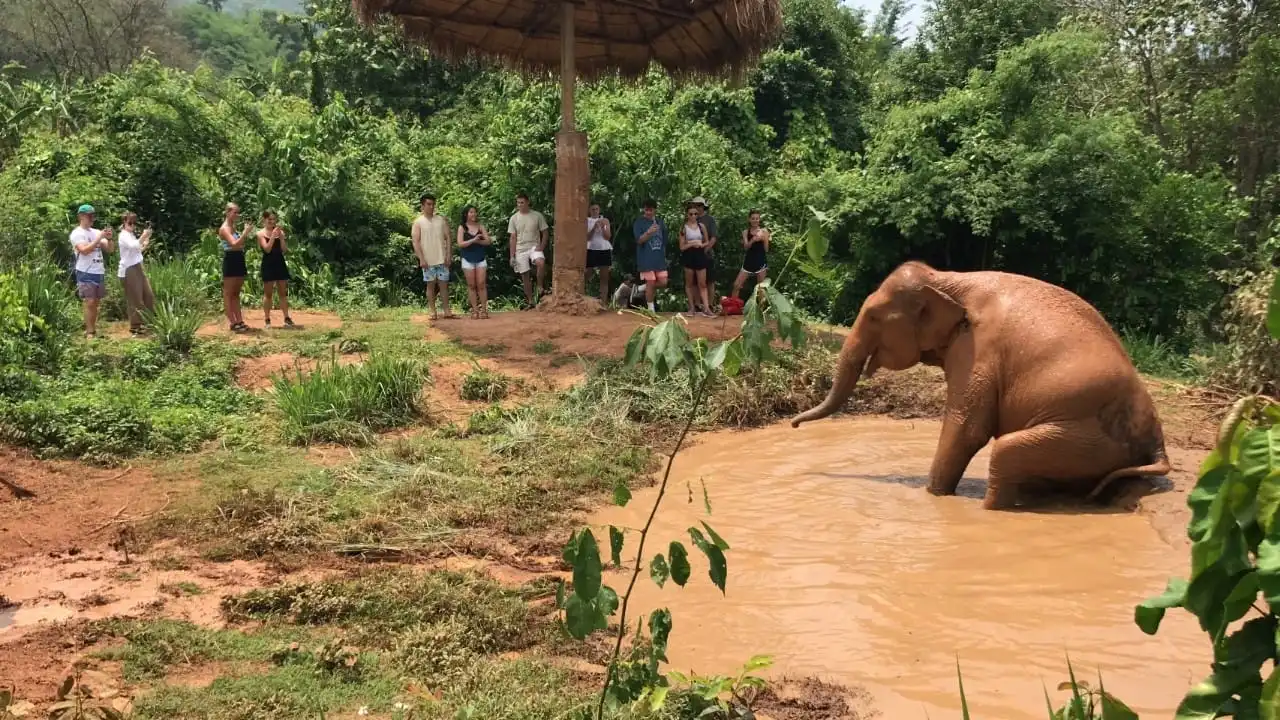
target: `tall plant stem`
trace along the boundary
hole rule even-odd
[[[708,372],[703,377],[699,384],[688,416],[667,463],[659,491],[647,520],[641,531],[636,556],[635,565],[626,591],[622,598],[619,622],[615,645],[608,668],[604,685],[602,689],[596,716],[597,720],[603,720],[603,716],[608,690],[613,680],[617,661],[620,655],[622,642],[627,630],[627,614],[632,591],[643,566],[644,548],[648,534],[666,491],[674,460],[694,423],[712,373]]]

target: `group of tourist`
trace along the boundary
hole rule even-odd
[[[420,215],[412,222],[411,243],[422,272],[431,319],[457,317],[450,309],[448,288],[455,244],[460,256],[472,318],[488,319],[487,276],[487,250],[493,240],[472,204],[463,209],[461,221],[452,239],[448,221],[436,212],[436,198],[428,192],[420,196]],[[704,197],[695,197],[685,204],[685,218],[676,235],[689,313],[714,317],[715,247],[719,241],[717,224]],[[615,307],[632,307],[643,301],[650,311],[655,311],[657,290],[669,284],[667,248],[672,243],[667,225],[657,214],[657,201],[645,200],[641,215],[632,225],[640,284],[626,276],[613,297]],[[526,308],[532,308],[545,292],[545,253],[549,227],[543,214],[531,208],[527,194],[516,196],[516,210],[507,220],[509,262],[522,279]],[[597,273],[601,303],[609,305],[614,230],[609,219],[602,216],[599,204],[591,204],[588,209],[586,274]],[[766,278],[770,232],[762,226],[760,211],[752,210],[741,238],[746,259],[733,282],[733,297],[738,297],[747,279],[753,276],[759,281]],[[442,301],[439,313],[436,307],[437,297]]]
[[[465,280],[472,319],[488,319],[487,252],[493,241],[473,204],[463,210],[456,233],[451,233],[448,221],[436,212],[436,198],[428,192],[419,198],[420,213],[411,226],[411,244],[424,280],[431,319],[457,317],[450,309],[448,289],[456,246]],[[273,295],[287,327],[295,326],[288,309],[287,237],[274,210],[262,211],[260,229],[249,219],[236,231],[240,208],[235,202],[227,204],[217,233],[222,254],[222,291],[225,317],[232,332],[249,330],[240,309],[240,294],[247,272],[245,245],[253,237],[262,252],[260,273],[264,288],[264,326],[270,329]],[[674,236],[684,276],[688,313],[714,317],[717,223],[705,199],[697,196],[685,203],[685,218]],[[641,216],[632,223],[639,283],[627,275],[611,298],[615,307],[633,307],[643,303],[654,312],[657,290],[669,285],[667,250],[673,241],[653,199],[644,201]],[[94,229],[95,208],[87,204],[78,207],[79,225],[70,233],[78,295],[83,300],[86,336],[95,336],[100,300],[106,296],[104,252],[112,252],[113,227]],[[516,196],[516,210],[507,220],[509,263],[521,277],[527,309],[545,294],[546,247],[549,227],[543,214],[531,208],[527,194]],[[144,311],[152,311],[155,299],[141,264],[153,233],[149,221],[140,236],[136,232],[137,215],[128,211],[121,219],[118,274],[125,290],[131,332],[136,335],[144,332]],[[609,305],[614,233],[610,219],[602,217],[599,204],[591,204],[588,211],[586,274],[597,273],[601,303]],[[738,297],[748,277],[765,280],[770,233],[762,225],[759,211],[752,210],[741,238],[746,256],[733,284],[732,297]]]

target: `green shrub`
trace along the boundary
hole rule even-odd
[[[1226,356],[1214,370],[1211,377],[1215,382],[1243,393],[1261,393],[1275,396],[1280,394],[1280,341],[1269,332],[1267,327],[1268,295],[1272,288],[1280,285],[1280,272],[1273,270],[1268,273],[1260,273],[1237,290],[1228,300],[1228,308],[1225,315],[1227,333],[1230,340]],[[1272,298],[1271,303],[1280,302]]]
[[[181,259],[171,259],[158,262],[148,261],[145,267],[146,274],[156,300],[157,305],[170,303],[175,307],[204,316],[216,308],[213,299],[220,289],[209,286],[204,275],[193,265]]]
[[[511,383],[511,379],[501,373],[485,369],[476,364],[476,369],[465,375],[460,391],[461,398],[465,400],[476,401],[495,402],[501,400],[507,396]]]
[[[178,302],[171,299],[163,302],[157,301],[154,311],[144,313],[146,322],[151,331],[162,347],[183,354],[189,353],[194,346],[196,334],[203,320],[199,312],[194,309],[184,307]]]
[[[282,432],[287,442],[302,443],[326,440],[357,443],[369,441],[371,433],[405,425],[419,415],[422,386],[429,376],[426,367],[414,360],[374,354],[362,365],[339,366],[336,357],[307,376],[298,371],[293,379],[283,375],[275,377],[274,390],[277,405],[284,417]]]

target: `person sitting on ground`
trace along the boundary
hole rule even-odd
[[[479,222],[477,208],[473,205],[469,205],[464,209],[462,220],[458,228],[457,243],[460,249],[461,263],[467,284],[472,319],[486,319],[490,316],[487,311],[487,264],[486,253],[491,240],[484,225]]]
[[[413,221],[411,242],[422,272],[431,320],[440,318],[436,311],[436,297],[441,298],[444,319],[456,318],[450,309],[448,292],[449,268],[452,262],[452,244],[449,240],[449,229],[447,221],[444,217],[435,213],[436,198],[427,192],[420,197],[421,214]]]
[[[287,294],[287,285],[291,277],[288,270],[284,255],[287,250],[287,243],[284,231],[278,225],[278,214],[273,210],[265,210],[261,217],[265,227],[257,232],[258,243],[263,253],[260,270],[264,288],[264,323],[266,328],[270,328],[273,289],[284,318],[285,327],[296,326],[289,313]]]
[[[515,272],[521,276],[528,309],[535,308],[538,299],[543,295],[545,271],[545,250],[549,229],[544,216],[538,211],[530,209],[530,203],[527,195],[521,192],[517,197],[517,211],[509,218],[508,225],[510,261]],[[535,296],[532,280],[530,274],[531,266],[536,269],[537,293]]]
[[[96,338],[96,327],[101,299],[106,296],[105,266],[103,251],[111,251],[112,228],[109,226],[100,231],[92,228],[96,211],[90,204],[81,204],[78,209],[78,226],[70,232],[70,242],[76,255],[75,266],[75,276],[78,296],[82,299],[86,338]]]
[[[599,281],[599,296],[602,304],[607,304],[609,299],[609,291],[610,275],[613,257],[613,248],[611,243],[612,233],[610,221],[601,216],[600,205],[593,204],[589,207],[587,222],[587,252],[586,271],[584,275],[584,284],[592,269],[597,269]]]
[[[240,332],[250,329],[243,321],[240,304],[240,292],[247,274],[244,250],[244,243],[255,231],[252,221],[246,221],[240,234],[235,232],[234,227],[240,211],[239,206],[233,202],[228,202],[224,212],[224,221],[218,231],[220,246],[223,252],[222,271],[224,312],[232,332]]]
[[[647,307],[650,312],[656,312],[655,301],[657,289],[666,287],[668,283],[668,273],[666,256],[667,232],[664,221],[656,216],[656,199],[646,199],[643,205],[643,215],[633,223],[633,235],[636,240],[637,267],[640,278],[644,283]]]
[[[148,249],[152,233],[149,221],[140,238],[135,233],[136,229],[137,215],[132,212],[126,212],[122,218],[122,226],[118,242],[120,254],[118,269],[118,276],[121,280],[124,289],[131,334],[135,336],[142,334],[144,324],[143,311],[150,312],[154,310],[154,294],[143,269],[143,253]]]
[[[646,285],[642,283],[637,285],[633,276],[628,274],[624,278],[622,282],[613,295],[613,305],[621,309],[641,306],[644,301],[646,290]]]
[[[767,279],[767,255],[771,234],[761,223],[761,213],[757,210],[751,210],[749,214],[749,227],[743,231],[742,242],[745,249],[745,255],[742,268],[739,272],[733,286],[733,297],[738,298],[749,275],[754,275],[757,283]]]

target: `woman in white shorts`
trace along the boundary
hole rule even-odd
[[[485,226],[478,221],[478,212],[476,206],[470,205],[463,210],[463,219],[458,228],[457,243],[460,250],[461,263],[467,284],[472,319],[485,319],[489,317],[487,310],[487,247],[492,243]]]

